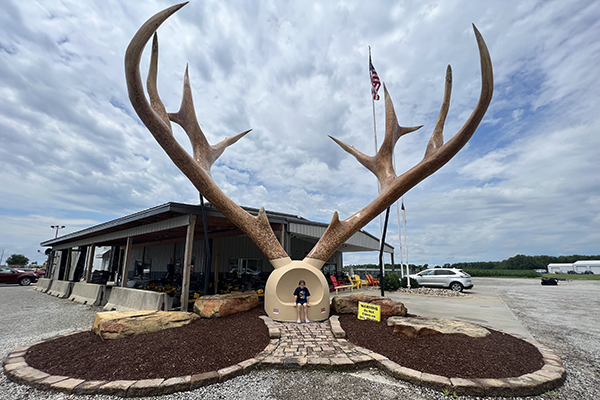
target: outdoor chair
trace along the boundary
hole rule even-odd
[[[373,278],[372,275],[368,274],[366,274],[367,279],[369,283],[368,282],[368,286],[379,286],[379,279]]]
[[[362,285],[360,278],[357,281],[356,276],[356,274],[353,278],[350,274],[348,274],[348,278],[350,283],[352,284],[353,288],[360,289]]]
[[[338,282],[335,276],[331,275],[330,278],[333,285],[333,288],[329,290],[331,291],[335,290],[336,294],[339,294],[339,290],[341,289],[345,291],[346,288],[349,288],[352,292],[353,290],[353,285],[346,285],[344,281],[342,281]]]
[[[368,286],[368,280],[360,278],[360,276],[356,274],[354,276],[355,280],[356,280],[360,281],[361,285],[361,287],[364,286]]]

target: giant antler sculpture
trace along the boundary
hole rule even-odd
[[[187,3],[183,3],[164,10],[151,17],[137,32],[127,48],[125,59],[125,71],[130,100],[139,117],[171,159],[203,195],[254,242],[269,259],[275,269],[268,279],[265,294],[265,309],[272,318],[286,321],[295,320],[295,313],[291,307],[293,289],[300,278],[304,279],[312,291],[310,317],[315,320],[326,319],[329,314],[329,296],[328,285],[320,269],[337,248],[410,189],[446,164],[471,138],[489,106],[493,92],[493,75],[491,61],[485,42],[477,29],[473,26],[479,49],[482,79],[482,88],[478,103],[467,121],[457,134],[444,144],[443,129],[449,106],[452,79],[450,65],[447,70],[444,98],[438,118],[423,159],[404,174],[397,176],[392,165],[393,148],[400,137],[421,127],[404,128],[398,124],[392,101],[384,84],[386,124],[384,141],[376,155],[371,158],[337,139],[331,138],[374,174],[380,182],[381,192],[371,204],[341,222],[336,211],[329,227],[309,254],[301,261],[292,261],[276,237],[262,207],[257,217],[249,214],[226,196],[213,180],[210,171],[212,165],[224,150],[249,132],[245,131],[212,146],[208,142],[197,121],[194,109],[187,68],[185,73],[182,103],[178,113],[167,113],[157,93],[156,83],[158,56],[158,44],[155,32],[164,21]],[[142,51],[149,39],[154,35],[147,87],[150,102],[145,96],[139,68]],[[189,137],[193,148],[193,157],[177,142],[172,133],[170,121],[180,124]]]

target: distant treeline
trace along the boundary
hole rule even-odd
[[[573,263],[580,260],[600,260],[600,255],[594,255],[590,256],[582,255],[560,256],[557,257],[544,255],[534,256],[519,255],[500,261],[461,262],[452,264],[448,263],[441,265],[433,265],[425,264],[421,265],[409,264],[411,271],[418,271],[423,269],[436,267],[453,268],[473,270],[525,270],[546,269],[548,264],[555,263]],[[361,269],[366,268],[371,269],[380,268],[375,264],[364,264],[360,265],[353,265],[353,269]],[[392,265],[388,263],[385,266],[386,270],[392,269]],[[395,269],[399,269],[401,265],[395,264]],[[345,266],[344,269],[347,269],[351,266]]]

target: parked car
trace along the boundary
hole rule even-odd
[[[541,281],[541,285],[558,285],[558,279],[554,278],[542,278]]]
[[[43,277],[45,274],[45,269],[26,268],[15,268],[19,271],[24,272],[31,272],[35,274],[39,279],[39,277]]]
[[[23,286],[27,286],[38,281],[38,277],[35,273],[31,272],[24,272],[17,269],[5,267],[0,267],[0,283],[17,283]]]
[[[425,270],[413,275],[409,275],[411,278],[416,280],[421,286],[425,286],[451,289],[455,291],[461,292],[465,289],[471,289],[473,285],[471,276],[467,273],[460,269],[444,268],[434,268]]]

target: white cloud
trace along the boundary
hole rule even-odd
[[[369,154],[373,154],[373,127],[367,65],[368,46],[372,46],[373,63],[391,93],[401,126],[426,125],[398,142],[396,153],[398,174],[414,166],[422,157],[441,103],[446,64],[453,65],[454,89],[445,134],[447,139],[461,127],[475,105],[480,91],[479,61],[471,23],[480,29],[490,49],[495,71],[495,95],[485,119],[470,143],[446,166],[406,194],[410,262],[430,264],[474,260],[497,260],[517,254],[597,253],[597,223],[600,217],[597,153],[600,122],[597,111],[600,5],[593,1],[513,1],[498,3],[459,0],[442,2],[361,3],[355,0],[335,3],[227,3],[212,1],[192,2],[163,24],[158,31],[160,46],[158,88],[167,109],[174,112],[180,105],[184,67],[188,64],[198,119],[211,144],[251,127],[253,131],[226,151],[213,168],[213,176],[226,193],[241,204],[297,214],[328,223],[334,210],[347,218],[376,197],[376,179],[326,136],[334,136]],[[0,248],[8,252],[37,253],[40,242],[53,236],[48,224],[63,224],[70,231],[169,201],[197,202],[197,192],[140,123],[129,102],[123,72],[123,55],[131,36],[148,17],[172,3],[156,0],[140,3],[110,1],[95,3],[5,2],[0,21]],[[379,144],[383,137],[383,104],[376,102]],[[391,217],[389,237],[392,244],[397,242],[398,223]],[[353,254],[346,260],[376,262],[378,256]],[[174,136],[189,150],[188,137],[177,127]],[[147,50],[142,59],[142,72],[145,77],[149,58]],[[376,220],[366,227],[371,233],[378,233]]]

